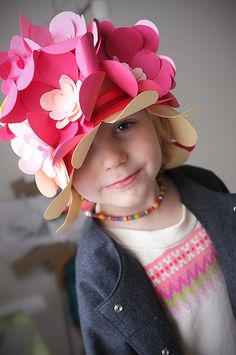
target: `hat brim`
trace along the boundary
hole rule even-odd
[[[181,113],[178,112],[174,109],[168,105],[153,105],[148,107],[148,111],[155,115],[164,119],[168,119],[171,129],[171,136],[173,143],[170,148],[170,161],[166,164],[165,168],[168,169],[176,167],[182,165],[188,158],[191,151],[195,147],[198,137],[197,132],[191,124],[186,118],[187,115],[191,114],[195,111],[194,109]]]
[[[111,124],[119,121],[135,113],[156,103],[158,99],[158,95],[156,91],[151,90],[147,91],[141,93],[134,98],[122,111],[116,112],[106,118],[101,122],[109,123]],[[76,147],[73,153],[71,161],[74,168],[77,169],[81,167],[92,143],[101,124],[100,122],[96,127],[91,130],[87,135],[83,137]]]

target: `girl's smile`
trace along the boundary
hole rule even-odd
[[[134,183],[138,177],[141,169],[139,169],[139,170],[129,175],[128,175],[123,179],[121,179],[117,181],[106,186],[104,186],[104,188],[113,189],[122,189],[128,187]]]

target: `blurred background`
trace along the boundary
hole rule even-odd
[[[0,50],[8,50],[11,36],[19,33],[19,12],[23,13],[35,24],[48,24],[53,16],[60,11],[69,10],[84,14],[89,22],[94,16],[101,20],[105,18],[111,19],[116,26],[133,24],[140,19],[149,19],[158,26],[160,34],[160,53],[170,56],[175,62],[177,70],[176,79],[177,85],[174,92],[180,103],[182,111],[196,106],[200,111],[190,119],[199,134],[198,145],[192,154],[189,163],[210,169],[220,176],[231,191],[236,192],[236,117],[235,112],[236,90],[236,72],[235,67],[236,45],[235,37],[236,29],[236,5],[234,0],[217,1],[191,0],[95,0],[91,1],[81,0],[9,0],[1,3],[0,22]],[[67,355],[80,353],[80,339],[79,330],[72,325],[65,300],[64,287],[61,281],[64,264],[74,254],[81,224],[80,219],[72,231],[58,240],[54,233],[57,226],[43,222],[40,218],[42,211],[49,203],[36,195],[30,179],[22,180],[22,176],[17,167],[17,158],[8,144],[0,142],[0,220],[1,226],[0,235],[3,240],[0,244],[0,276],[1,280],[0,307],[0,317],[22,311],[32,318],[42,338],[41,353],[44,345],[45,354]],[[18,219],[22,220],[12,228],[11,221]],[[2,227],[7,219],[9,220],[7,227]],[[27,231],[24,230],[26,223],[30,224]],[[35,236],[34,243],[29,236]],[[18,238],[20,230],[22,240]],[[10,232],[11,238],[6,235]]]

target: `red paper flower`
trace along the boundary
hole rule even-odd
[[[123,27],[116,29],[110,22],[105,21],[97,25],[101,36],[101,46],[98,55],[101,61],[103,69],[107,72],[109,77],[120,86],[121,77],[128,77],[127,70],[135,77],[138,87],[130,89],[130,95],[135,96],[139,92],[150,90],[157,90],[159,94],[159,98],[158,102],[162,102],[168,100],[173,99],[175,100],[168,102],[176,107],[177,103],[170,91],[175,85],[174,79],[175,73],[175,66],[173,61],[168,57],[156,54],[159,47],[159,32],[153,23],[146,20],[138,21],[133,27]],[[123,85],[123,89],[127,91],[128,80]]]

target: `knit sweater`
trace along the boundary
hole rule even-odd
[[[144,268],[153,286],[157,296],[163,305],[170,321],[178,337],[184,354],[199,355],[207,354],[212,355],[219,353],[236,354],[236,323],[232,311],[225,282],[216,251],[206,231],[191,212],[183,205],[183,212],[181,220],[176,224],[170,227],[154,231],[144,231],[114,228],[106,228],[105,231],[118,243],[137,259]]]

